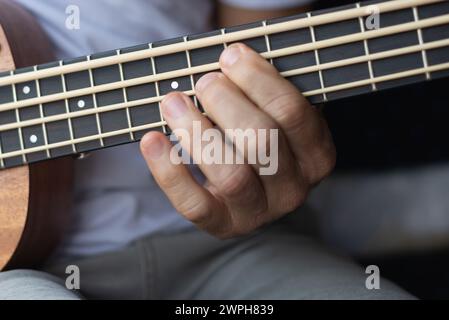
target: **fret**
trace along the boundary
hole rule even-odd
[[[417,16],[421,19],[427,19],[436,17],[443,14],[449,14],[449,1],[445,1],[418,7],[417,10]],[[425,43],[449,38],[449,24],[421,29],[422,41]],[[438,64],[449,62],[449,46],[438,48],[425,51],[428,65],[431,66]],[[434,79],[449,76],[449,70],[439,71],[430,73],[430,77]]]
[[[164,96],[168,94],[173,91],[188,91],[193,90],[190,78],[190,76],[185,76],[183,77],[179,77],[160,81],[159,84],[159,92],[161,96]]]
[[[21,137],[19,134],[19,130],[7,130],[9,131],[4,131],[0,133],[0,137],[2,144],[2,151],[4,155],[11,152],[17,152],[17,151],[21,152],[25,149],[22,148],[20,143]],[[4,166],[7,167],[17,166],[25,164],[26,158],[25,160],[23,155],[16,156],[4,159]]]
[[[158,103],[153,103],[151,104],[146,104],[137,106],[130,109],[130,115],[133,128],[150,124],[160,122],[160,114],[159,107]],[[133,131],[135,136],[136,140],[140,140],[146,132],[153,130],[163,132],[163,126],[159,127],[148,130],[138,131]]]
[[[405,71],[418,69],[423,68],[422,61],[420,52],[410,54],[378,60],[373,62],[374,76],[378,77],[401,72]],[[396,80],[389,82],[390,81],[377,84],[378,89],[385,89],[397,86],[416,82],[417,81],[424,81],[426,78],[425,74],[419,75],[408,78],[404,78]]]
[[[123,78],[127,80],[132,79],[148,76],[153,74],[153,70],[150,59],[148,58],[134,61],[126,62],[121,64],[123,72]],[[138,51],[147,50],[148,48],[148,43],[143,45],[135,46],[123,49],[119,51],[122,55]]]
[[[40,113],[39,106],[31,106],[29,107],[19,108],[19,114],[21,121],[35,119],[40,118]]]
[[[22,128],[18,128],[17,131],[18,135],[18,139],[19,145],[20,150],[24,150],[24,145],[23,141]],[[17,85],[13,85],[13,102],[17,102],[18,101],[17,96]],[[20,121],[20,117],[19,110],[15,108],[15,112],[16,122],[18,122]],[[22,164],[26,164],[26,156],[24,155],[21,156],[22,160]],[[11,76],[13,74],[12,70],[11,72]],[[13,138],[12,138],[13,140],[15,139]],[[23,86],[22,89],[23,91]]]
[[[269,53],[271,53],[271,49],[270,40],[268,34],[265,34],[265,39],[267,51]],[[264,27],[267,27],[267,21],[263,21],[262,23]],[[274,65],[273,59],[269,59],[270,64]]]
[[[192,67],[218,62],[221,54],[224,49],[224,44],[215,45],[196,49],[194,49],[189,51],[190,61]],[[219,30],[214,31],[205,33],[197,35],[186,36],[187,41],[202,39],[209,37],[216,36],[223,33]]]
[[[315,35],[314,27],[312,26],[310,26],[311,41],[314,43],[316,42]],[[323,76],[321,71],[318,72],[321,89],[324,89],[324,83]],[[314,50],[316,65],[320,65],[320,62],[318,50]],[[327,94],[325,93],[322,94],[323,98],[323,101],[327,101]],[[311,16],[310,12],[306,15],[310,18]]]
[[[74,141],[74,137],[73,124],[72,119],[67,119],[69,131],[70,141]],[[67,92],[66,81],[67,80],[64,74],[61,74],[62,86],[63,92]],[[64,100],[65,111],[68,115],[70,112],[69,103],[67,99]],[[73,153],[77,153],[76,145],[72,143],[71,146]],[[51,154],[57,153],[59,149],[57,150],[53,150],[52,149]],[[51,133],[49,138],[50,142],[51,144],[52,138]],[[63,65],[63,61],[58,62],[61,66]],[[52,108],[53,111],[56,108]],[[52,132],[50,129],[50,133]]]
[[[426,51],[427,55],[428,61],[429,66],[432,66],[440,64],[449,62],[449,47],[446,46],[441,48],[428,50]],[[443,71],[438,71],[431,73],[431,78],[434,79],[442,77],[446,77],[449,76],[449,70],[441,70]]]
[[[162,112],[161,108],[161,104],[162,103],[158,102],[158,106],[160,119],[163,123],[165,121]],[[156,95],[156,97],[160,98],[159,83],[157,80],[155,83]],[[157,71],[156,67],[155,60],[152,56],[151,58],[151,62],[154,73],[156,75],[158,71]],[[166,135],[169,131],[166,125],[162,126],[164,135],[165,133]],[[154,44],[150,43],[149,46],[150,49],[152,49]]]
[[[132,129],[132,126],[130,116],[129,108],[126,108],[126,114],[127,118],[128,126],[129,129]],[[120,80],[123,81],[125,80],[122,64],[119,64],[120,76]],[[128,103],[126,89],[125,86],[122,90],[123,94],[123,98],[125,103]],[[130,138],[131,140],[135,140],[134,137],[134,133],[130,130]],[[119,55],[121,54],[120,50],[117,50],[117,55]]]
[[[13,90],[11,85],[6,86],[0,86],[0,104],[7,103],[13,101]],[[15,110],[10,110],[1,112],[0,113],[0,125],[7,124],[15,123],[16,121]],[[0,154],[4,153],[3,152],[2,132],[0,132]],[[0,159],[0,167],[5,169],[5,163],[3,159]],[[9,72],[0,72],[0,77],[3,77],[9,75]]]
[[[427,69],[428,65],[426,51],[424,50],[421,51],[422,55],[423,64]],[[418,28],[417,31],[418,36],[419,44],[422,45],[424,44],[423,39],[422,33],[422,29]],[[419,21],[419,17],[417,9],[417,7],[413,7],[413,11],[414,19],[417,23]],[[430,73],[428,72],[426,72],[426,77],[428,81],[430,78]]]
[[[346,83],[354,82],[370,78],[370,75],[368,63],[358,63],[324,70],[320,71],[324,88],[337,86]],[[318,49],[318,65],[322,65],[338,61],[365,56],[366,52],[363,41],[357,41],[355,42]],[[314,27],[314,37],[315,41],[323,41],[334,38],[346,36],[354,34],[360,34],[362,31],[360,24],[360,20],[356,18],[318,26]],[[372,91],[371,85],[365,86],[334,92],[326,93],[326,100],[332,100],[358,94],[368,93]],[[352,9],[357,7],[356,4],[351,4],[344,7],[346,9]],[[322,10],[312,14],[312,16],[323,14]],[[325,10],[326,13],[331,12],[336,9]]]
[[[297,54],[281,57],[273,59],[274,65],[278,71],[282,72],[292,70],[299,69],[307,67],[316,66],[316,57],[314,51],[310,51],[308,52],[304,52]]]
[[[440,40],[449,38],[449,25],[445,24],[447,25],[443,25],[434,27],[430,27],[422,30],[423,38],[424,42],[428,42]]]
[[[101,134],[122,130],[127,128],[130,129],[129,113],[127,108],[122,108],[117,110],[98,113],[97,115],[98,123],[98,132]],[[124,79],[122,64],[119,63],[104,67],[93,69],[92,74],[93,84],[97,86],[120,82]],[[98,109],[111,105],[126,103],[127,101],[126,89],[123,86],[123,88],[100,92],[99,92],[93,97],[94,101],[94,106]],[[102,146],[111,146],[133,141],[133,136],[129,132],[128,134],[118,135],[102,139]],[[116,56],[120,56],[120,50],[111,50],[90,56],[90,59],[99,59],[107,57]]]
[[[369,69],[367,63],[362,63],[328,69],[320,72],[320,78],[323,88],[331,87],[343,84],[349,82],[364,80],[369,77]],[[313,28],[313,42],[329,40],[334,38],[348,36],[361,33],[360,22],[358,18],[347,19],[340,21],[319,25]],[[363,40],[324,48],[316,50],[318,56],[317,65],[329,63],[358,57],[365,56],[366,52],[364,47]],[[324,101],[334,100],[340,98],[362,93],[371,92],[371,86],[365,86],[334,92],[325,93]],[[350,4],[344,6],[316,11],[307,16],[312,17],[344,10],[357,8],[356,4]]]
[[[33,81],[29,81],[22,83],[18,83],[14,85],[15,89],[16,100],[21,101],[34,98],[37,97],[36,82],[34,79]],[[15,70],[12,74],[28,73],[26,72],[34,71],[34,67],[26,67],[28,68],[23,68]]]
[[[276,50],[290,47],[309,43],[312,41],[309,27],[279,33],[271,34],[269,35],[270,45],[271,50]],[[266,24],[268,26],[275,24],[289,21],[295,19],[300,19],[307,18],[307,14],[303,14],[292,17],[287,17],[272,19],[267,21]]]
[[[147,132],[153,130],[161,132],[164,132],[164,128],[161,126],[157,128],[147,129],[135,131],[134,128],[154,123],[160,122],[162,118],[159,106],[159,103],[150,103],[136,106],[129,108],[130,120],[132,130],[131,131],[136,141],[140,140]],[[125,79],[129,79],[142,76],[153,75],[155,69],[150,58],[138,61],[136,64],[123,65],[124,75]],[[126,88],[127,97],[127,101],[135,101],[152,98],[157,96],[156,83],[149,83]],[[148,49],[152,45],[147,44],[133,47],[121,51],[121,53]]]
[[[77,118],[73,118],[70,120],[71,134],[72,140],[78,138],[96,134],[99,132],[99,121],[98,114],[94,115]],[[65,90],[69,91],[93,87],[93,79],[92,70],[89,69],[64,75],[65,76]],[[68,112],[73,112],[81,109],[96,108],[96,103],[95,94],[73,98],[66,100]],[[92,141],[78,144],[78,145],[73,144],[73,149],[77,152],[82,152],[97,148],[104,146],[102,138],[100,141]],[[86,61],[90,61],[90,57],[87,56],[64,61],[63,64],[68,64]],[[60,128],[63,128],[62,123]]]
[[[100,125],[99,133],[107,133],[124,129],[129,128],[127,113],[127,108],[122,107],[118,109],[110,111],[102,112],[101,108],[110,106],[111,105],[119,105],[125,103],[124,98],[123,89],[119,89],[98,93],[96,96],[96,107],[98,111],[97,113]],[[109,146],[121,144],[132,141],[128,132],[128,134],[104,138],[104,146]]]
[[[147,84],[139,85],[126,88],[127,98],[128,101],[133,101],[151,98],[157,96],[156,87],[155,83],[149,83]]]
[[[93,116],[83,116],[72,119],[73,131],[74,136],[74,140],[90,136],[97,136],[99,133],[96,118],[94,114]],[[87,142],[83,142],[76,145],[77,152],[83,152],[92,150],[100,148],[101,144],[99,140],[92,140]]]
[[[198,81],[199,81],[201,77],[205,75],[207,73],[198,73],[193,75],[194,87]],[[197,106],[198,108],[201,113],[205,113],[205,112],[204,108],[198,98],[197,101]]]
[[[322,87],[318,71],[306,74],[294,76],[287,78],[290,82],[296,86],[302,93],[311,91],[322,90]],[[312,104],[316,104],[324,102],[323,94],[318,94],[307,98]]]
[[[23,127],[22,130],[23,137],[24,149],[31,149],[37,147],[44,147],[44,151],[40,151],[26,154],[27,163],[38,162],[36,161],[44,160],[48,158],[47,154],[48,150],[47,146],[44,140],[44,134],[43,130],[42,125],[31,126]]]
[[[128,80],[137,78],[141,77],[154,75],[151,59],[150,58],[126,63],[122,64],[123,74],[124,80]],[[147,83],[128,87],[125,88],[127,101],[133,101],[151,98],[156,96],[156,87],[155,83]],[[120,50],[121,54],[129,53],[142,50],[145,50],[149,48],[148,44],[143,45],[135,46]]]
[[[265,36],[257,36],[259,37],[254,37],[238,41],[239,43],[243,43],[254,50],[255,51],[259,53],[267,52],[267,50]],[[244,30],[248,30],[254,28],[262,27],[263,26],[262,22],[255,22],[251,23],[227,28],[223,29],[225,33],[231,33]]]
[[[47,123],[46,127],[47,131],[48,143],[50,145],[57,143],[64,142],[70,142],[74,140],[72,136],[73,132],[70,127],[70,120],[61,120]],[[63,156],[74,153],[73,148],[74,150],[74,143],[66,146],[57,148],[50,148],[50,153],[52,157],[58,157]]]
[[[447,1],[442,1],[444,2],[439,2],[431,4],[420,6],[418,9],[418,15],[421,19],[425,19],[434,17],[445,14],[449,14],[449,2]]]
[[[51,102],[49,103],[43,104],[43,112],[45,117],[57,115],[61,114],[65,114],[67,111],[65,107],[65,102],[64,100],[60,100],[60,101]]]
[[[269,35],[269,37],[271,50],[278,50],[298,45],[304,45],[312,42],[312,35],[309,27],[300,29]],[[299,69],[307,67],[317,66],[316,54],[315,51],[310,51],[306,52],[302,52],[273,59],[274,66],[281,72]],[[322,86],[319,72],[309,72],[311,73],[287,77],[288,80],[293,84],[302,92],[312,91],[322,89]],[[271,19],[267,21],[267,26],[278,23],[289,21],[295,19],[300,19],[307,18],[309,14],[301,14],[296,16]],[[322,93],[308,98],[311,103],[321,103],[324,101]]]
[[[417,69],[424,67],[421,51],[413,53],[373,61],[372,64],[374,78],[400,72]],[[417,31],[410,31],[391,35],[368,40],[369,53],[375,53],[388,51],[400,48],[419,45],[420,43]],[[405,9],[391,12],[381,13],[379,20],[381,29],[405,23],[409,23],[416,22],[412,8]],[[426,80],[425,74],[384,82],[376,84],[378,89],[387,89],[393,87]]]
[[[94,82],[92,69],[88,69],[89,77],[89,84],[92,88],[95,85]],[[100,134],[102,134],[99,116],[98,113],[95,115],[98,134],[102,135]],[[97,103],[96,95],[95,93],[91,96],[93,96],[93,100],[94,108],[96,109],[98,108]],[[103,138],[100,138],[100,143],[101,147],[104,147],[104,142]],[[87,56],[87,60],[89,61],[91,59],[90,56]]]
[[[220,29],[220,31],[221,35],[225,35],[226,34],[226,30],[227,29],[224,28]],[[228,46],[228,45],[225,41],[223,44],[225,50]]]
[[[359,17],[360,29],[362,33],[365,33],[366,32],[365,27],[365,22],[363,17]],[[368,61],[368,66],[370,79],[373,79],[374,77],[373,69],[372,64],[372,60]],[[364,40],[363,42],[365,53],[366,56],[370,55],[370,53],[367,40]],[[377,89],[376,83],[374,81],[371,86],[373,91],[376,91]],[[359,9],[360,7],[360,3],[357,3],[356,5]]]
[[[121,81],[121,76],[119,66],[118,64],[113,64],[108,66],[92,69],[90,71],[92,75],[92,86],[97,86],[110,83],[113,83]],[[100,59],[103,58],[118,55],[118,51],[113,50],[91,55],[90,60]]]
[[[68,99],[69,112],[76,112],[82,110],[92,109],[95,108],[93,96],[92,95],[88,95],[86,96],[81,96],[73,98]]]
[[[64,79],[65,91],[71,91],[91,87],[90,71],[86,70],[82,70],[77,72],[69,73],[64,75]],[[86,57],[81,57],[73,59],[67,60],[63,60],[62,65],[67,65],[86,61],[90,60]]]
[[[54,77],[43,78],[38,80],[39,89],[40,93],[40,96],[46,96],[63,92],[63,84],[60,76],[52,76]],[[58,62],[51,62],[53,63],[49,63],[37,66],[36,70],[41,70],[48,69],[59,66],[61,64]]]
[[[387,36],[377,38],[369,39],[368,42],[370,52],[374,53],[391,50],[395,49],[414,45],[419,44],[418,34],[414,31],[406,31],[408,32],[399,33]],[[412,9],[401,10],[392,12],[380,13],[379,21],[381,29],[387,27],[413,22],[415,21]]]
[[[187,68],[187,62],[185,54],[182,50],[181,52],[178,52],[170,54],[154,57],[152,59],[155,65],[153,69],[156,75],[157,72],[158,74]],[[152,44],[152,47],[155,48],[172,44],[183,42],[183,37],[157,42]]]
[[[43,142],[45,146],[48,146],[48,139],[46,126],[44,121],[43,120],[42,124]],[[36,80],[36,86],[37,96],[40,97],[41,95],[40,81]],[[40,119],[43,119],[44,115],[43,111],[43,107],[41,103],[39,106],[39,111]],[[46,158],[50,158],[51,157],[49,149],[47,148],[46,152],[45,150]],[[34,68],[34,71],[38,70],[37,69],[36,65]],[[37,141],[33,144],[35,144],[39,141]]]
[[[269,45],[271,50],[277,50],[287,48],[293,46],[306,44],[312,41],[310,30],[309,28],[304,28],[291,31],[274,34],[269,35]],[[301,68],[317,65],[314,51],[309,51],[276,58],[273,59],[274,66],[281,72]],[[290,17],[285,18],[278,18],[266,21],[268,26],[272,24],[289,21]],[[295,16],[295,18],[304,18],[308,16],[305,14]]]
[[[188,64],[188,68],[191,69],[192,66],[191,61],[190,53],[187,49],[186,52],[186,56]],[[195,91],[195,84],[193,74],[191,74],[190,77],[191,90]],[[198,109],[198,100],[195,94],[193,97],[194,104]],[[186,35],[184,38],[184,42],[186,42],[188,41],[188,37]]]

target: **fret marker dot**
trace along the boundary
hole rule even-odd
[[[28,94],[31,92],[31,88],[28,86],[24,86],[22,90],[23,93],[27,95]]]
[[[30,142],[33,144],[37,143],[38,139],[36,135],[31,135],[30,138]]]
[[[84,108],[85,106],[85,101],[83,100],[79,100],[77,104],[78,107],[80,108]]]
[[[171,88],[174,90],[178,89],[179,87],[179,83],[177,81],[173,81],[171,84]]]

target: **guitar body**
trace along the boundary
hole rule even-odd
[[[64,158],[31,165],[0,171],[0,270],[37,267],[43,263],[58,243],[64,230],[63,226],[67,225],[71,200],[70,195],[72,180],[72,158]],[[0,72],[51,61],[52,57],[52,49],[48,40],[41,29],[30,14],[18,6],[14,1],[0,0]]]

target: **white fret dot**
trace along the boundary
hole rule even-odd
[[[38,139],[39,138],[35,135],[31,135],[29,140],[31,140],[29,141],[33,144],[37,143]]]
[[[28,86],[24,86],[22,90],[22,92],[26,95],[30,93],[31,92],[31,88]]]
[[[83,100],[79,100],[77,104],[78,107],[82,109],[83,108],[85,107],[85,101]]]
[[[178,89],[179,87],[179,83],[177,81],[173,81],[171,84],[171,88],[174,90]]]

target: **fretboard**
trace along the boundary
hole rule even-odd
[[[169,133],[160,109],[160,102],[166,94],[172,91],[182,91],[191,96],[196,106],[204,111],[195,96],[195,83],[203,74],[219,69],[218,60],[225,47],[234,42],[245,42],[270,62],[311,101],[315,104],[413,83],[449,76],[449,1],[423,0],[395,0],[391,1],[371,1],[289,17],[281,18],[148,44],[20,69],[0,74],[0,168],[2,169],[121,144],[139,141],[146,132],[153,130]],[[371,28],[367,21],[376,10],[380,11],[378,28]]]

